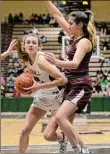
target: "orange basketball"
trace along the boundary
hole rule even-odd
[[[15,84],[16,90],[20,92],[20,93],[24,93],[28,91],[23,89],[26,88],[28,88],[32,86],[33,84],[33,73],[31,72],[24,72],[26,73],[22,73],[21,75],[16,78]]]

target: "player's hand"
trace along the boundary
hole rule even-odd
[[[12,40],[7,50],[8,53],[11,54],[15,52],[14,50],[16,46],[17,42],[17,40],[15,39],[13,40]]]
[[[41,85],[41,83],[39,83],[34,80],[33,79],[34,82],[32,86],[28,88],[25,88],[23,89],[29,92],[35,92],[39,90]]]
[[[45,52],[44,57],[45,55],[46,60],[50,62],[52,64],[56,64],[57,59],[55,55],[52,53]]]
[[[33,92],[31,90],[25,91],[20,91],[19,88],[18,90],[16,86],[14,86],[14,89],[18,92],[22,94],[27,95],[31,94]]]

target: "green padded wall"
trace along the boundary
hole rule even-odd
[[[29,98],[25,97],[24,97],[22,98],[2,98],[1,101],[1,111],[4,112],[26,112],[28,111],[31,104],[33,100],[33,98],[27,97]],[[92,98],[91,107],[91,111],[94,112],[110,111],[110,97],[106,98],[108,97],[94,97]]]
[[[28,111],[29,108],[33,100],[33,98],[2,98],[1,101],[1,111],[4,112],[8,111],[11,112],[24,112]]]

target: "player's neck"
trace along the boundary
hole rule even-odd
[[[31,65],[34,63],[36,56],[37,55],[31,55],[30,57],[31,61]]]
[[[78,40],[84,36],[85,35],[79,35],[81,36],[74,37],[74,41]]]
[[[84,33],[82,31],[80,32],[74,36],[74,40],[78,40],[84,36]]]

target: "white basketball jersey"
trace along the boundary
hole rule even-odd
[[[38,65],[38,59],[39,55],[43,54],[41,55],[45,54],[43,52],[39,52],[36,57],[34,64],[32,65],[32,69],[35,73],[35,75],[38,79],[40,82],[49,82],[50,81],[49,77],[49,73],[46,71],[41,70]]]
[[[37,77],[38,81],[40,81],[42,83],[51,82],[50,78],[49,77],[49,73],[46,71],[40,69],[38,65],[38,57],[41,53],[43,56],[44,53],[43,52],[39,52],[37,55],[33,65],[32,64],[32,69],[35,73],[35,77]],[[48,93],[48,95],[51,91],[51,93],[57,91],[59,91],[58,87],[52,87],[54,88],[50,88],[46,89],[48,88],[40,89],[40,90],[35,92],[34,97],[36,94],[37,96],[39,92],[44,94],[45,92],[45,94]]]

